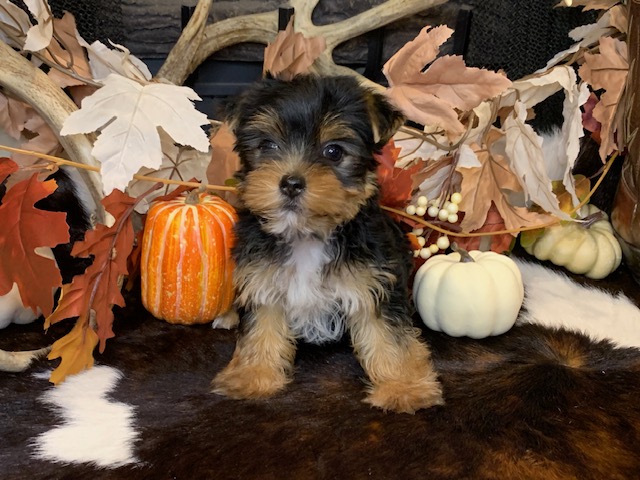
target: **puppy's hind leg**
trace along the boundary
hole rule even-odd
[[[443,403],[442,390],[427,347],[418,337],[418,330],[408,325],[399,325],[380,317],[363,315],[351,321],[350,328],[352,342],[356,353],[371,382],[365,402],[380,408],[401,413],[413,413],[420,408],[426,408]]]
[[[283,388],[289,383],[295,354],[295,345],[282,308],[275,306],[263,306],[252,312],[248,312],[231,361],[215,378],[212,383],[212,392],[235,398],[261,398],[270,396]]]

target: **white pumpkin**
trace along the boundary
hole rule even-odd
[[[425,325],[432,330],[441,331],[453,337],[466,336],[477,339],[502,334],[514,325],[524,298],[524,288],[520,271],[516,264],[509,257],[494,252],[466,251],[460,250],[446,255],[437,255],[431,258],[418,269],[415,276],[413,290],[414,303]]]
[[[612,226],[605,213],[600,211],[596,206],[588,204],[586,208],[586,218],[597,214],[600,218],[585,224],[577,222],[565,223],[546,228],[543,234],[531,244],[523,245],[526,251],[540,260],[549,260],[554,264],[565,268],[573,273],[582,274],[589,278],[596,279],[602,279],[618,268],[622,259],[622,252],[619,242],[615,236]]]

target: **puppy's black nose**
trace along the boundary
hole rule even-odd
[[[294,198],[301,194],[304,190],[306,186],[305,178],[297,175],[286,175],[281,178],[279,186],[281,192],[285,195],[290,198]]]

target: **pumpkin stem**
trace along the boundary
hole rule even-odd
[[[605,220],[605,216],[604,212],[600,211],[591,214],[583,218],[581,222],[580,223],[584,228],[588,229],[596,223],[600,221]]]
[[[201,185],[201,186],[197,188],[190,191],[187,195],[185,199],[185,204],[192,205],[198,205],[200,202],[200,194],[204,192],[207,188],[203,185]]]
[[[465,250],[460,247],[455,242],[451,245],[451,249],[455,252],[459,253],[461,255],[460,262],[463,263],[468,263],[475,262],[475,261],[471,255]]]

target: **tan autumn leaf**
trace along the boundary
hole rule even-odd
[[[24,125],[24,131],[25,135],[22,136],[23,143],[21,143],[20,148],[50,155],[56,155],[61,154],[62,150],[57,137],[55,133],[38,113],[30,107],[27,111],[27,119]],[[13,160],[21,166],[21,170],[7,180],[7,187],[10,187],[30,176],[36,169],[41,169],[41,173],[39,177],[42,180],[54,171],[56,167],[49,162],[32,155],[17,153],[12,153]]]
[[[240,166],[240,159],[238,155],[234,150],[235,140],[235,136],[227,124],[223,123],[219,127],[211,137],[210,141],[211,147],[211,159],[206,174],[208,183],[215,185],[223,185],[234,176],[235,172],[239,170]]]
[[[6,96],[0,92],[0,129],[16,140],[20,139],[28,117],[28,111],[31,107],[24,103]]]
[[[295,76],[299,74],[308,73],[310,68],[316,59],[326,49],[326,43],[323,37],[306,38],[301,32],[294,32],[294,17],[292,17],[284,31],[279,32],[273,42],[267,45],[264,54],[263,74],[268,72],[274,76],[286,80],[290,80]]]
[[[44,53],[45,58],[54,63],[68,68],[80,77],[91,78],[91,71],[85,51],[78,41],[78,35],[74,16],[70,12],[65,12],[64,16],[60,19],[54,19],[53,23],[55,35],[51,43]],[[56,84],[62,88],[71,86],[84,85],[84,81],[66,74],[55,68],[51,68],[47,74]]]
[[[464,133],[465,127],[459,119],[458,114],[447,102],[431,94],[425,93],[418,88],[411,86],[406,86],[401,85],[388,88],[385,93],[390,102],[403,112],[406,117],[414,121],[423,125],[442,129],[456,137]]]
[[[511,82],[502,74],[482,69],[467,67],[461,56],[445,56],[434,60],[440,46],[451,34],[451,30],[443,26],[430,29],[424,28],[417,37],[402,48],[385,64],[383,71],[389,82],[390,87],[386,93],[391,102],[397,107],[410,119],[429,127],[438,126],[452,136],[457,137],[465,131],[465,127],[459,119],[459,112],[474,109],[482,102],[498,95],[510,86]],[[430,63],[429,67],[424,72],[424,66]]]
[[[515,206],[510,203],[510,192],[517,192],[521,191],[520,181],[510,168],[505,158],[490,151],[490,147],[484,146],[477,146],[475,151],[481,166],[474,168],[458,168],[457,171],[462,174],[461,190],[462,200],[459,206],[464,215],[461,225],[462,229],[467,232],[479,229],[485,224],[488,212],[494,203],[508,230],[541,224],[553,217],[529,211],[526,207]],[[503,134],[493,130],[490,134],[489,142],[496,142]]]
[[[629,70],[628,57],[628,48],[626,43],[612,37],[603,37],[600,42],[600,53],[594,54],[585,53],[585,63],[579,68],[579,76],[595,90],[601,89],[605,90],[593,111],[593,117],[601,123],[601,143],[599,151],[603,160],[615,150],[621,149],[624,145],[618,143],[621,139],[616,137],[616,133],[622,131],[616,120],[616,113],[623,94]]]
[[[0,30],[0,40],[5,42],[10,46],[18,49],[22,49],[27,32],[32,27],[28,14],[22,9],[8,0],[0,0],[0,22],[3,26]],[[4,32],[5,29],[12,34],[10,35]]]
[[[473,109],[483,101],[494,97],[505,91],[512,83],[505,75],[484,69],[466,66],[461,56],[443,56],[434,61],[424,74],[420,74],[421,90],[427,93],[431,93],[454,107],[464,111]]]
[[[629,21],[628,12],[628,8],[622,5],[617,5],[606,12],[610,14],[610,22],[611,26],[615,28],[621,32],[626,34],[628,31]]]
[[[412,83],[419,76],[421,71],[437,57],[441,45],[453,34],[453,30],[445,25],[441,25],[436,27],[424,27],[415,39],[407,43],[387,61],[383,67],[383,72],[391,87],[397,84],[401,84]]]

